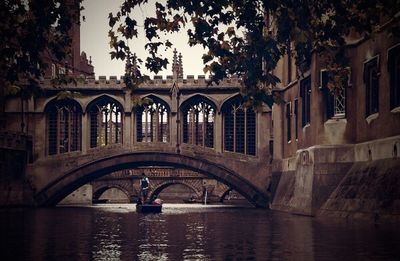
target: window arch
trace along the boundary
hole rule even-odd
[[[73,151],[77,151],[81,150],[81,133],[82,111],[81,106],[76,101],[70,100],[54,100],[47,105],[45,109],[47,119],[46,123],[47,137],[47,151],[48,155],[52,155],[65,153]]]
[[[141,106],[136,109],[136,130],[137,136],[136,138],[138,142],[169,142],[169,114],[170,110],[167,104],[162,100],[152,96],[149,98],[153,101],[150,104]]]
[[[251,155],[256,155],[256,114],[252,108],[248,108],[243,105],[242,97],[238,96],[233,98],[225,103],[222,108],[224,127],[224,150],[229,151]]]
[[[88,110],[90,123],[90,148],[123,142],[122,141],[122,106],[117,102],[111,98],[104,96],[99,98],[94,101],[88,106]]]
[[[186,143],[205,147],[214,148],[214,129],[215,113],[216,109],[214,104],[210,101],[204,97],[198,96],[184,103],[182,107],[183,119],[183,142]]]

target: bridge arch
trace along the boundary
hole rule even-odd
[[[163,182],[157,185],[152,191],[150,198],[155,198],[166,188],[172,185],[180,184],[185,186],[189,188],[195,193],[197,197],[200,197],[202,195],[200,191],[194,186],[187,182],[182,181],[170,180],[169,181]]]
[[[65,173],[55,180],[46,186],[35,195],[36,204],[40,206],[52,206],[56,204],[69,194],[81,186],[95,179],[115,171],[140,167],[161,166],[170,166],[192,170],[213,178],[228,185],[240,193],[250,202],[256,206],[261,207],[265,207],[268,200],[264,194],[248,181],[243,178],[233,171],[221,165],[200,158],[173,153],[161,152],[129,152],[127,153],[101,158],[79,166]]]
[[[230,187],[229,189],[225,191],[222,195],[219,196],[220,200],[220,202],[223,202],[225,199],[229,194],[232,190]]]
[[[93,190],[93,200],[98,200],[101,196],[104,193],[108,190],[114,188],[119,190],[123,192],[127,197],[131,203],[132,203],[135,196],[137,196],[137,192],[136,194],[131,191],[133,190],[131,190],[125,186],[120,184],[104,184],[104,185],[97,187]]]

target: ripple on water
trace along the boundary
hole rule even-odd
[[[400,230],[398,226],[383,226],[376,227],[365,224],[356,224],[323,222],[309,217],[302,217],[252,208],[203,205],[164,204],[163,213],[145,215],[136,212],[133,204],[101,205],[93,207],[11,210],[0,210],[1,260],[8,260],[181,260],[377,260],[399,260]]]

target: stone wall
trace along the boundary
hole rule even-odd
[[[400,136],[395,136],[390,138],[352,145],[324,146],[315,146],[305,150],[298,151],[295,157],[273,162],[273,170],[274,184],[278,184],[273,191],[274,195],[272,208],[278,210],[299,214],[328,217],[345,217],[374,219],[400,219],[400,161],[397,152]]]
[[[316,211],[319,209],[339,183],[351,165],[351,160],[354,158],[353,153],[352,146],[315,146],[308,149],[298,151],[295,157],[282,160],[280,164],[274,164],[273,176],[278,184],[276,188],[272,206],[273,209],[307,215],[315,215]]]
[[[327,217],[356,218],[361,218],[379,222],[380,219],[390,219],[400,221],[400,161],[396,158],[391,159],[382,159],[374,161],[355,163],[329,198],[321,208],[317,215]]]
[[[106,200],[107,203],[130,203],[130,198],[124,192],[117,188],[111,188],[107,190],[100,196],[99,200]]]
[[[355,162],[345,176],[338,186],[321,208],[317,215],[321,216],[327,216],[353,218],[361,218],[373,220],[380,219],[391,219],[400,220],[400,159],[398,151],[400,142],[400,135],[374,141],[356,144],[354,147]]]
[[[0,206],[10,206],[33,205],[33,194],[34,192],[29,181],[26,177],[26,164],[30,161],[32,141],[30,137],[24,133],[7,131],[9,132],[0,132]]]
[[[91,205],[92,203],[92,185],[88,184],[82,186],[70,194],[62,200],[59,204],[60,205]]]

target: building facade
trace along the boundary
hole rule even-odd
[[[273,172],[275,179],[276,193],[272,208],[305,214],[331,214],[345,216],[363,212],[368,216],[378,212],[383,214],[399,213],[399,189],[400,185],[398,168],[400,164],[398,150],[400,139],[399,75],[400,65],[399,61],[400,40],[390,36],[383,26],[378,34],[373,38],[354,38],[347,47],[347,54],[350,60],[348,78],[342,88],[332,93],[327,85],[329,72],[321,58],[314,52],[309,70],[303,74],[298,74],[293,58],[287,55],[280,62],[275,72],[282,80],[282,86],[274,90],[283,97],[284,102],[273,106],[274,139]]]

